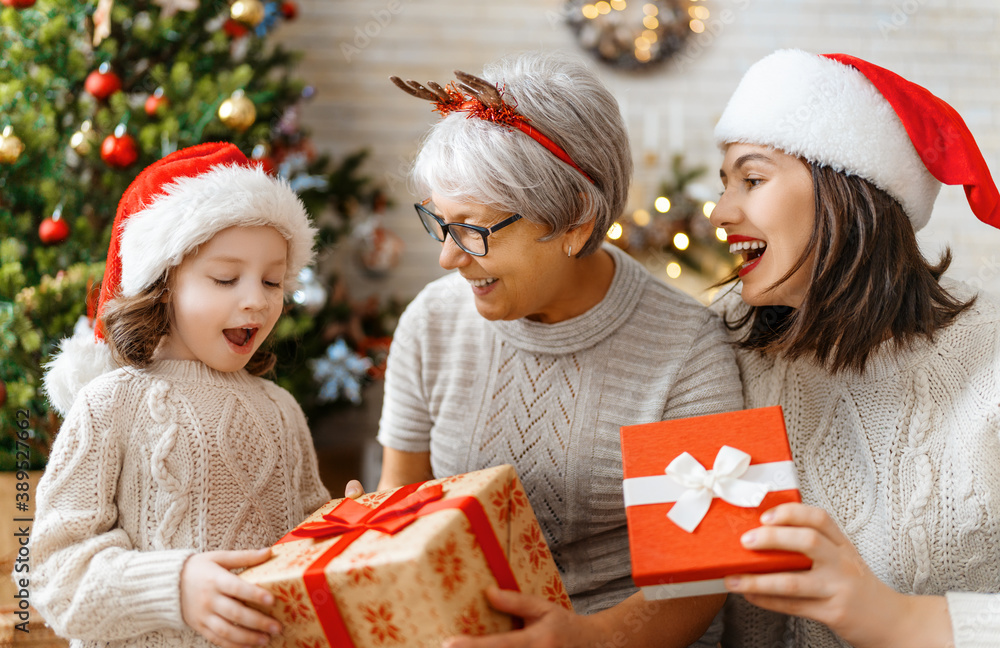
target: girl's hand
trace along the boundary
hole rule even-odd
[[[951,646],[952,636],[945,598],[902,595],[881,582],[871,571],[852,544],[826,512],[819,508],[791,502],[776,507],[761,515],[762,527],[747,532],[742,538],[743,547],[755,550],[783,550],[803,553],[813,560],[813,567],[809,571],[733,576],[726,578],[727,590],[741,594],[754,605],[777,612],[812,619],[826,625],[849,643],[859,648],[870,646]]]
[[[487,590],[487,597],[491,605],[498,610],[522,618],[525,624],[524,629],[481,637],[462,636],[450,638],[444,642],[443,648],[524,648],[541,647],[550,648],[595,645],[596,636],[590,617],[578,615],[542,597],[492,587]]]
[[[262,563],[270,557],[270,547],[259,550],[207,552],[193,555],[186,561],[181,574],[181,609],[185,623],[213,644],[227,648],[266,645],[271,635],[278,635],[282,628],[276,620],[246,605],[250,603],[267,608],[273,604],[273,596],[261,587],[242,580],[229,570],[249,567]]]

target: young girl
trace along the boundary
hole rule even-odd
[[[319,478],[315,453],[303,413],[288,392],[258,376],[269,370],[275,358],[261,347],[282,312],[283,298],[311,257],[315,232],[299,200],[287,185],[252,166],[234,145],[210,143],[179,151],[148,167],[124,193],[115,220],[94,335],[69,339],[45,376],[47,393],[65,419],[38,487],[37,519],[31,538],[32,602],[58,634],[73,639],[73,646],[240,646],[264,644],[281,629],[275,620],[250,606],[266,609],[273,601],[265,590],[244,582],[228,570],[255,565],[269,558],[268,546],[330,498]]]
[[[978,147],[956,111],[926,90],[866,61],[842,55],[818,56],[799,51],[780,51],[758,62],[746,73],[717,126],[716,137],[726,154],[720,171],[725,190],[710,220],[726,230],[734,252],[742,255],[741,293],[723,300],[738,352],[747,408],[782,404],[804,503],[777,507],[762,515],[763,526],[744,535],[743,545],[754,550],[782,549],[803,552],[813,559],[813,569],[797,573],[734,576],[726,581],[732,595],[726,603],[726,646],[887,647],[996,646],[1000,633],[1000,304],[942,276],[950,256],[933,266],[922,257],[913,233],[926,223],[941,183],[963,184],[974,213],[984,222],[1000,228],[1000,196]]]

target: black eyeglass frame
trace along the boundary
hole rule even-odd
[[[484,251],[480,253],[467,249],[453,233],[451,238],[461,250],[473,256],[480,257],[485,256],[488,252],[488,236],[497,231],[522,219],[521,215],[516,213],[500,222],[488,228],[465,223],[446,223],[438,216],[423,206],[429,203],[430,198],[421,203],[413,203],[422,224],[427,232],[434,240],[443,243],[449,232],[450,227],[470,230],[479,234],[482,238]],[[444,234],[442,238],[438,238],[420,215],[425,214],[433,218],[441,228]]]

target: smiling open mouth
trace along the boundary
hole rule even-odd
[[[228,341],[239,347],[244,347],[250,344],[255,336],[257,329],[255,328],[233,328],[229,329],[225,329],[224,334]]]
[[[766,242],[757,240],[747,241],[735,242],[730,245],[730,252],[733,254],[740,254],[743,259],[743,263],[739,271],[741,277],[754,268],[759,262],[765,251],[767,246]]]

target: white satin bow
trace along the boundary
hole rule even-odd
[[[750,464],[751,455],[730,446],[722,446],[717,454],[712,470],[707,470],[687,451],[677,456],[666,468],[665,474],[685,489],[667,515],[676,524],[689,533],[695,530],[709,510],[712,500],[716,496],[733,505],[746,508],[758,507],[770,489],[767,484],[739,479],[747,470]]]

